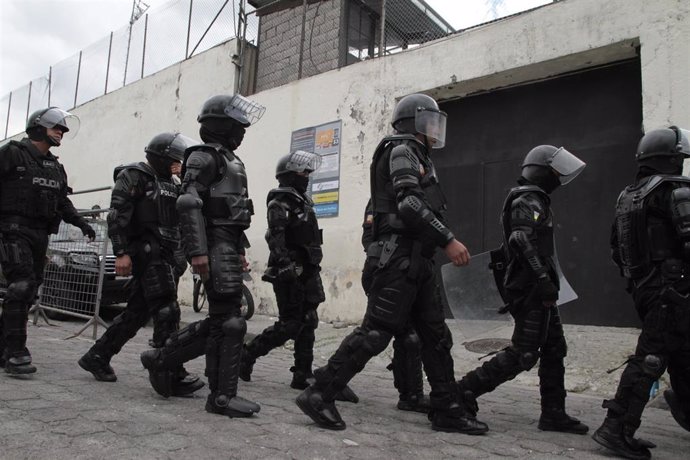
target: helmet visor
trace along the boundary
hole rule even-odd
[[[226,115],[241,122],[243,122],[242,118],[246,119],[248,125],[258,122],[265,112],[265,107],[238,94],[233,96],[233,97],[229,105],[225,107],[224,111]]]
[[[585,168],[587,164],[561,146],[547,161],[548,165],[559,174],[559,180],[562,185],[569,183],[571,181]]]
[[[430,140],[431,147],[434,149],[439,149],[445,147],[446,128],[447,116],[445,112],[430,109],[418,108],[415,117],[415,131],[424,135]]]
[[[168,156],[173,160],[182,162],[184,156],[184,152],[191,146],[199,144],[199,142],[193,139],[188,137],[181,134],[177,134],[174,138],[170,144],[168,151]]]
[[[322,160],[320,156],[314,153],[298,150],[291,154],[286,165],[286,170],[298,173],[302,173],[304,172],[311,173],[317,170],[321,165]]]
[[[58,108],[54,107],[49,109],[40,116],[37,121],[38,125],[48,128],[52,128],[59,126],[63,128],[63,138],[67,138],[70,139],[75,137],[79,129],[80,121],[77,116]]]
[[[678,128],[678,152],[682,154],[687,157],[690,157],[690,131],[686,129]]]

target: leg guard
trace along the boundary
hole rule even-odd
[[[669,406],[671,412],[673,417],[680,426],[686,430],[690,432],[690,414],[684,406],[681,403],[672,389],[664,391],[664,397]]]
[[[512,346],[496,354],[496,355],[481,366],[472,371],[467,374],[457,383],[461,394],[465,391],[469,390],[477,397],[492,391],[501,384],[516,377],[522,371],[531,369],[536,363],[539,355],[535,352],[531,352],[521,353]]]
[[[141,354],[141,361],[143,365],[149,372],[149,378],[154,390],[162,396],[167,397],[171,396],[174,392],[177,370],[181,364],[204,354],[206,347],[206,340],[209,335],[210,319],[206,319],[191,324],[171,336],[166,343],[165,347],[146,351]]]
[[[7,350],[10,355],[20,353],[25,349],[27,334],[26,330],[28,318],[28,308],[35,295],[36,287],[35,283],[31,280],[19,280],[9,284],[3,305],[3,334]]]
[[[153,314],[153,337],[150,345],[155,348],[163,347],[170,336],[179,329],[180,311],[177,301],[171,301],[162,305],[160,309]]]
[[[313,361],[313,350],[315,339],[315,330],[318,325],[318,316],[315,306],[308,309],[304,317],[304,325],[295,339],[294,344],[294,366],[290,369],[293,373],[293,378],[290,387],[297,389],[306,389],[313,381],[312,367]]]
[[[249,417],[260,411],[260,405],[237,396],[239,368],[242,350],[243,337],[246,332],[246,321],[240,317],[233,317],[223,322],[221,327],[223,336],[219,347],[218,374],[217,389],[216,395],[212,393],[205,408],[209,412],[234,417]]]
[[[416,411],[424,413],[428,413],[430,409],[430,403],[423,393],[423,379],[421,355],[421,342],[418,336],[414,330],[408,330],[405,334],[395,337],[393,344],[394,355],[389,369],[393,371],[394,380],[394,384],[399,393],[399,401],[396,407],[401,410],[412,411]]]
[[[113,356],[121,351],[122,347],[143,327],[145,326],[150,317],[147,309],[142,297],[138,296],[131,298],[125,311],[116,317],[110,326],[96,342],[93,347],[93,351],[100,356],[108,363]]]

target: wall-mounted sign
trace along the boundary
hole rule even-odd
[[[338,217],[339,205],[339,183],[341,130],[342,122],[339,120],[313,127],[303,128],[292,133],[290,151],[303,150],[321,155],[322,161],[321,167],[315,172],[311,174],[308,192],[315,204],[315,210],[317,217]]]

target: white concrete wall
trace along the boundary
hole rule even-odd
[[[686,0],[564,0],[533,11],[498,21],[387,58],[370,60],[256,94],[251,97],[267,107],[265,118],[248,130],[245,141],[238,152],[248,167],[250,190],[257,211],[248,235],[253,246],[249,251],[255,281],[251,286],[262,311],[276,312],[271,287],[259,281],[269,254],[263,238],[265,227],[265,195],[275,185],[274,166],[278,158],[288,151],[291,131],[339,119],[343,121],[341,164],[340,217],[321,220],[325,238],[322,276],[328,299],[319,311],[323,320],[359,321],[365,310],[365,299],[358,280],[364,258],[360,243],[362,211],[368,196],[368,168],[371,155],[380,138],[389,132],[389,121],[396,98],[421,90],[440,98],[451,98],[535,80],[634,56],[637,45],[641,51],[644,129],[649,129],[673,123],[690,127],[690,63],[688,51],[690,40],[690,3]],[[197,133],[195,117],[203,99],[214,94],[233,92],[234,70],[229,58],[236,48],[230,42],[75,109],[82,120],[82,133],[72,142],[59,149],[75,190],[110,184],[113,166],[143,158],[143,147],[151,136],[161,131],[177,129],[193,136]],[[190,302],[191,281],[181,283],[181,301]],[[87,207],[94,203],[76,197],[77,204]]]

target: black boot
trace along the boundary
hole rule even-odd
[[[672,416],[681,427],[690,432],[690,419],[687,412],[683,408],[675,393],[672,389],[664,391],[664,397],[669,406]]]
[[[231,397],[220,394],[212,393],[208,396],[205,408],[206,412],[227,416],[233,418],[244,418],[252,416],[260,411],[260,406],[257,404],[236,395]]]
[[[582,423],[577,419],[568,415],[563,408],[542,408],[542,412],[539,421],[538,428],[543,431],[552,431],[585,435],[589,430],[588,426]]]
[[[429,397],[423,394],[408,395],[400,394],[399,400],[397,404],[397,409],[405,411],[410,411],[428,414],[431,409],[431,405]]]
[[[79,359],[78,363],[81,368],[93,374],[94,378],[98,381],[109,382],[116,382],[117,377],[113,369],[109,363],[110,359],[96,352],[91,349]]]
[[[432,422],[432,429],[436,431],[449,432],[456,432],[471,435],[481,435],[486,433],[489,429],[485,423],[477,420],[470,414],[463,411],[461,406],[457,403],[453,401],[447,409],[435,409],[429,414]]]
[[[31,356],[28,350],[25,347],[23,351],[10,354],[6,349],[3,354],[2,365],[5,369],[5,372],[12,375],[23,375],[32,374],[37,371],[36,367],[31,364],[32,362]]]
[[[294,389],[304,390],[312,384],[313,384],[315,380],[312,371],[300,370],[295,367],[291,367],[290,370],[293,374],[292,380],[289,386]]]
[[[191,374],[186,371],[183,366],[180,366],[175,376],[172,389],[172,396],[186,396],[204,387],[205,383],[195,374]]]
[[[251,375],[253,371],[253,367],[256,361],[256,360],[248,351],[246,346],[244,346],[242,351],[240,363],[239,368],[239,378],[246,382],[251,382]]]
[[[330,401],[324,400],[323,393],[314,386],[310,386],[303,391],[296,399],[297,406],[319,426],[326,429],[335,430],[344,430],[346,426],[335,405],[334,401]]]
[[[651,454],[648,448],[640,444],[634,437],[635,427],[624,425],[620,417],[616,418],[607,416],[604,421],[601,427],[595,431],[592,437],[596,442],[623,457],[633,460],[647,460],[651,458]]]

